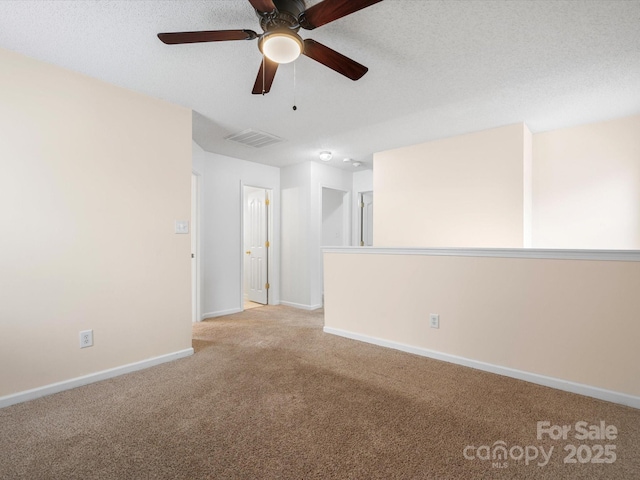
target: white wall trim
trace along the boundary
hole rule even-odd
[[[183,350],[171,353],[129,364],[71,379],[1,397],[0,398],[0,408],[1,408],[31,400],[100,381],[147,368],[175,360],[193,355],[194,351],[192,347]]]
[[[245,262],[244,255],[245,257],[244,232],[244,222],[245,220],[244,211],[245,185],[241,177],[239,184],[240,184],[239,190],[240,220],[239,224],[240,230],[239,234],[240,236],[240,246],[239,255],[240,253],[239,266],[240,271],[239,280],[239,301],[240,309],[243,310],[244,300],[244,273]]]
[[[234,308],[230,309],[213,312],[205,313],[202,316],[202,320],[209,319],[207,318],[212,318],[239,313],[243,311],[243,308]]]
[[[382,339],[325,326],[322,330],[327,333],[380,346],[435,359],[509,377],[548,387],[640,409],[640,397],[564,380],[487,363],[453,355]]]
[[[578,260],[599,261],[619,261],[640,262],[640,250],[580,250],[558,249],[527,249],[459,248],[397,248],[375,247],[324,247],[323,252],[327,253],[350,254],[404,255],[444,256],[510,258],[537,259]]]
[[[299,309],[310,311],[322,308],[322,304],[314,305],[308,305],[300,304],[292,302],[289,302],[281,300],[279,304]]]

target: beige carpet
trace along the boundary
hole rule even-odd
[[[482,372],[324,334],[322,312],[306,312],[273,305],[194,325],[194,346],[197,352],[193,357],[0,410],[0,479],[23,479],[383,479],[629,479],[640,478],[640,411]],[[618,432],[616,440],[575,440],[575,423],[614,425]],[[566,440],[536,439],[537,421],[573,427]],[[506,460],[484,460],[487,450],[501,440],[512,453]],[[576,447],[576,463],[564,464],[567,444]],[[600,457],[599,445],[616,445]],[[616,453],[614,463],[580,463],[591,459],[611,461]],[[540,447],[552,454],[545,466]]]

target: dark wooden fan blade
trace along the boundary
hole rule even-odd
[[[354,81],[360,79],[368,70],[368,68],[341,54],[311,39],[306,39],[304,42],[304,49],[303,54],[347,77]]]
[[[306,29],[310,30],[326,24],[343,17],[382,1],[383,0],[326,0],[311,7],[301,14],[299,21],[301,26]]]
[[[249,0],[254,9],[260,12],[268,13],[276,10],[276,7],[272,0]]]
[[[172,33],[159,33],[158,38],[166,44],[179,44],[205,42],[227,41],[236,40],[251,40],[257,38],[257,33],[251,30],[219,30],[215,31],[178,32]]]
[[[265,57],[263,57],[263,61],[261,64],[253,89],[252,94],[265,94],[269,92],[278,68],[278,63],[272,61]]]

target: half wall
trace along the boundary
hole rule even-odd
[[[640,296],[636,293],[640,280],[640,252],[495,249],[439,249],[343,248],[325,250],[325,331],[473,367],[640,408],[640,350],[636,347],[640,334]],[[440,315],[440,329],[429,328],[430,313]]]

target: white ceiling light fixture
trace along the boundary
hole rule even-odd
[[[361,162],[354,162],[352,163],[353,167],[357,167],[361,166]]]
[[[295,32],[279,31],[275,31],[264,34],[260,39],[259,46],[263,54],[271,60],[279,64],[284,64],[292,62],[298,58],[304,49],[304,45],[302,40]]]
[[[351,158],[347,157],[343,159],[344,164],[345,163],[351,162],[354,160]]]
[[[331,160],[333,155],[332,154],[330,151],[322,151],[321,153],[320,151],[319,157],[321,160],[327,162]]]

